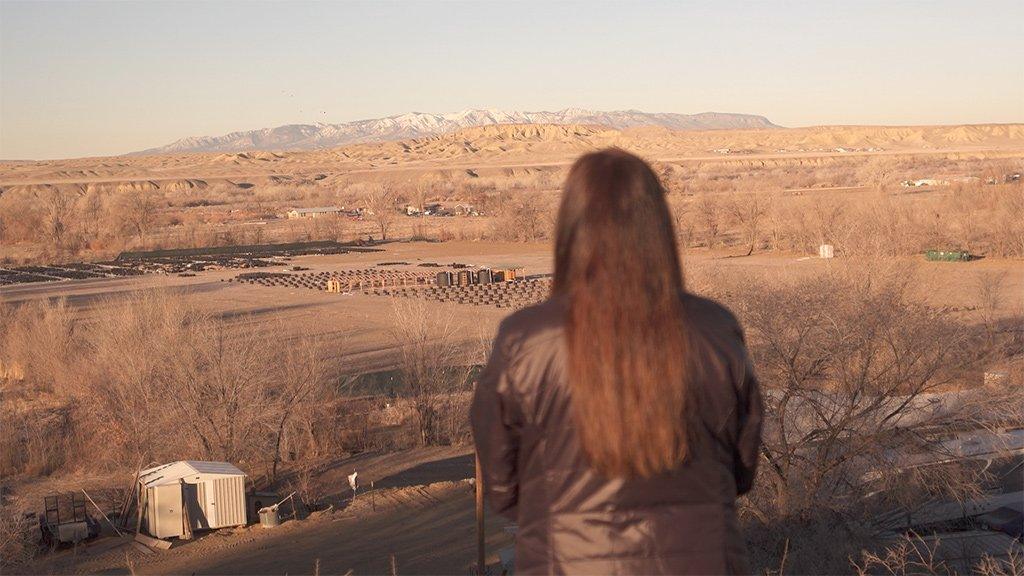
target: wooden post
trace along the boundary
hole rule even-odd
[[[475,500],[476,516],[477,538],[477,568],[476,575],[481,576],[485,575],[485,565],[486,561],[485,548],[484,502],[483,479],[479,456],[475,451]]]
[[[180,481],[181,496],[182,526],[182,533],[180,537],[181,540],[190,540],[193,538],[193,534],[191,524],[191,520],[188,508],[188,502],[186,498],[185,483],[183,478]]]
[[[373,511],[375,511],[375,497],[374,486],[374,482],[375,481],[371,480],[371,506]]]
[[[137,535],[141,533],[141,527],[143,512],[141,507],[142,501],[142,487],[141,482],[137,481],[136,492],[136,500],[137,516],[136,527],[135,531]],[[147,504],[148,506],[148,499]]]
[[[124,528],[128,529],[128,514],[131,508],[131,502],[139,484],[139,478],[141,473],[142,461],[140,461],[140,465],[138,467],[131,487],[129,491],[126,495],[119,514],[119,524]]]

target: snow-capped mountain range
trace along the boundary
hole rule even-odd
[[[425,137],[472,127],[499,124],[574,124],[597,125],[618,129],[640,126],[658,126],[679,130],[778,128],[764,116],[745,114],[706,112],[692,115],[672,113],[647,113],[634,110],[605,112],[572,108],[554,112],[532,112],[480,109],[442,114],[413,112],[382,118],[335,124],[299,124],[230,133],[222,136],[188,137],[164,146],[133,153],[146,154],[211,152],[235,152],[255,150],[305,150],[327,148],[348,144]]]

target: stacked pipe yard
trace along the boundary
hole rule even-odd
[[[523,276],[523,268],[517,267],[471,269],[465,266],[454,270],[446,270],[435,273],[421,271],[365,269],[315,272],[297,274],[273,272],[255,272],[239,274],[231,281],[271,287],[303,288],[326,291],[330,293],[360,293],[371,295],[398,297],[419,297],[437,301],[462,304],[495,306],[501,308],[520,308],[546,299],[550,292],[550,275]]]
[[[493,284],[505,282],[513,282],[522,277],[523,268],[482,268],[477,271],[466,269],[458,270],[457,272],[445,271],[436,273],[436,285],[441,287],[456,286],[467,286],[479,284]]]
[[[543,301],[549,296],[551,288],[551,277],[539,277],[510,282],[503,282],[488,284],[473,284],[461,286],[432,286],[417,289],[408,287],[374,289],[370,292],[376,295],[407,297],[418,297],[441,302],[475,305],[495,306],[499,308],[519,308]]]
[[[371,294],[404,297],[419,297],[442,302],[476,305],[490,305],[502,308],[519,308],[542,301],[549,296],[551,287],[551,275],[542,275],[523,277],[521,268],[483,268],[476,271],[463,269],[456,272],[444,271],[437,273],[434,285],[423,287],[386,287],[370,290]]]
[[[323,272],[314,272],[297,274],[266,272],[243,273],[235,277],[231,281],[274,287],[303,288],[333,292],[350,292],[370,289],[376,287],[418,285],[427,285],[432,282],[434,275],[428,272],[366,269]]]

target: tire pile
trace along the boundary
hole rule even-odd
[[[522,279],[514,281],[485,284],[473,284],[466,286],[443,286],[382,288],[369,290],[369,294],[397,297],[418,297],[440,302],[473,305],[492,306],[517,309],[541,302],[549,297],[552,281],[550,277]]]
[[[318,290],[328,290],[328,283],[332,280],[338,281],[341,291],[350,292],[359,290],[368,291],[375,288],[415,286],[426,286],[433,282],[434,274],[425,272],[364,269],[354,270],[331,271],[296,274],[257,272],[240,274],[231,280],[235,282],[274,287],[304,288]]]
[[[71,280],[103,278],[111,278],[140,275],[144,272],[138,270],[122,266],[112,262],[106,263],[73,263],[48,266],[25,266],[6,268],[0,268],[0,286],[5,286]]]

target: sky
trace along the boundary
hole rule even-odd
[[[293,123],[342,122],[409,112],[452,112],[475,107],[535,111],[567,108],[692,113],[711,111],[762,114],[779,125],[876,124],[884,125],[1024,122],[1024,0],[855,1],[501,2],[393,2],[147,1],[65,2],[0,0],[0,159],[41,159],[120,154],[166,144],[182,137],[212,135]]]

